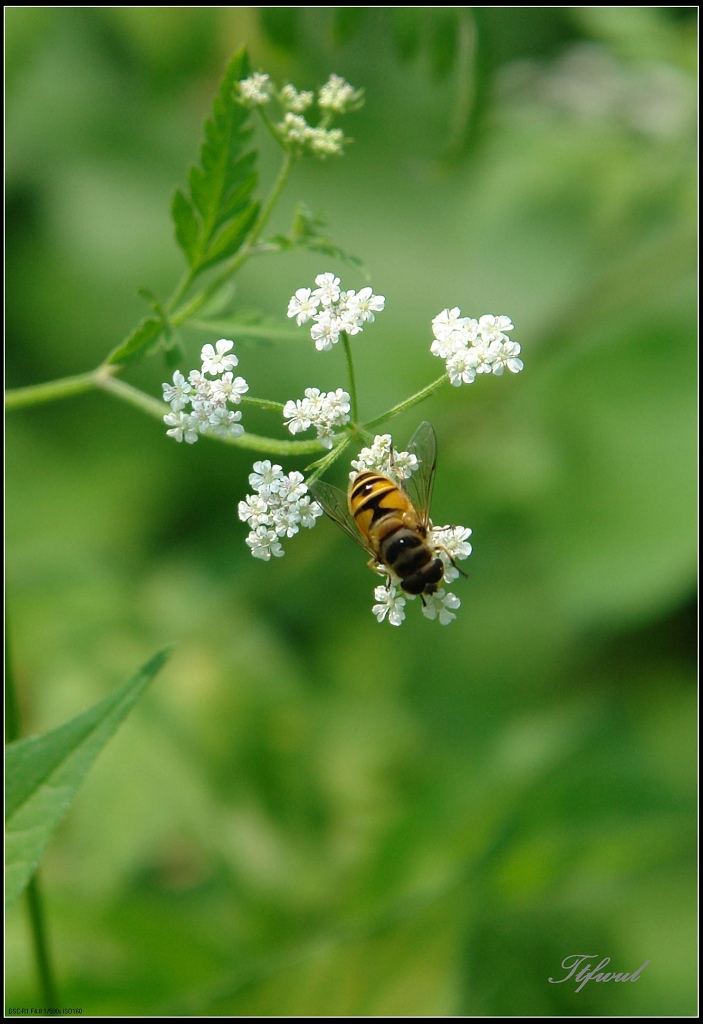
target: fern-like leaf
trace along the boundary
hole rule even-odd
[[[214,104],[212,114],[205,124],[205,138],[201,147],[199,164],[190,171],[187,191],[177,189],[172,206],[177,241],[184,253],[193,272],[198,273],[234,255],[242,246],[257,216],[259,204],[252,198],[257,186],[256,153],[245,149],[252,132],[249,110],[237,100],[237,83],[249,74],[247,54],[242,50],[230,62]]]

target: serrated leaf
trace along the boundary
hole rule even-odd
[[[256,207],[249,206],[230,220],[226,227],[219,231],[213,239],[207,255],[203,259],[201,263],[201,269],[205,269],[235,254],[238,250],[253,224],[258,211]]]
[[[6,906],[18,897],[32,877],[53,833],[72,802],[84,778],[96,757],[166,661],[170,651],[166,650],[159,653],[147,663],[122,687],[87,711],[48,733],[9,744],[6,749]]]
[[[255,166],[257,153],[244,151],[252,132],[249,109],[237,101],[237,83],[249,74],[249,66],[246,53],[242,50],[230,63],[214,103],[211,117],[206,120],[204,130],[205,139],[201,147],[199,164],[191,169],[188,178],[188,195],[180,189],[175,193],[172,209],[177,240],[184,252],[193,271],[199,272],[235,254],[241,247],[257,215],[259,205],[252,198],[258,182]]]
[[[106,362],[112,365],[134,360],[144,355],[148,347],[159,338],[164,328],[163,322],[157,317],[145,317],[123,343],[113,350]]]

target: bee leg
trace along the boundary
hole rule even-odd
[[[378,561],[372,556],[367,563],[368,567],[372,569],[377,574],[385,577],[388,581],[388,587],[390,590],[391,578],[384,566],[380,565]]]

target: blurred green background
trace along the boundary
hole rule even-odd
[[[363,415],[369,419],[438,376],[442,364],[429,356],[430,319],[446,306],[512,316],[525,372],[444,391],[392,425],[401,441],[426,417],[440,438],[434,519],[472,526],[474,546],[458,619],[446,628],[413,612],[398,630],[370,615],[374,582],[362,555],[327,521],[287,543],[285,557],[266,565],[249,557],[237,512],[253,459],[220,444],[175,445],[158,423],[107,396],[93,395],[7,415],[6,525],[9,632],[27,734],[53,727],[100,699],[168,641],[178,644],[173,659],[97,763],[51,847],[41,872],[63,1005],[94,1015],[690,1015],[696,1012],[695,706],[696,466],[696,8],[50,8],[6,8],[7,379],[13,387],[92,369],[146,311],[138,286],[167,297],[184,268],[170,228],[169,202],[195,155],[220,75],[232,53],[246,44],[254,67],[311,89],[335,71],[366,91],[366,107],[343,122],[355,141],[343,160],[301,165],[271,230],[284,230],[298,198],[325,216],[336,242],[363,259],[387,309],[354,343]],[[283,400],[345,383],[343,352],[319,356],[302,330],[299,343],[239,346],[240,367],[254,395]],[[366,284],[360,274],[324,257],[292,254],[261,258],[240,274],[237,304],[281,321],[292,291],[332,268],[349,288]],[[8,914],[7,1006],[39,1005],[23,907]],[[609,956],[615,972],[649,964],[636,984],[550,985],[566,955]],[[159,397],[168,372],[156,358],[126,371],[125,379]],[[250,430],[284,436],[273,417],[247,415]],[[270,141],[260,135],[264,183],[276,167]],[[192,367],[206,336],[186,337]]]

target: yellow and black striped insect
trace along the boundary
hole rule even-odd
[[[415,432],[408,446],[408,452],[417,457],[418,467],[407,482],[397,481],[390,475],[368,470],[359,471],[352,478],[346,495],[340,489],[320,480],[311,484],[310,491],[325,513],[371,556],[369,564],[374,570],[399,579],[401,588],[411,595],[435,594],[440,587],[444,577],[445,567],[431,538],[432,526],[429,513],[436,463],[436,437],[432,425],[424,421]]]

